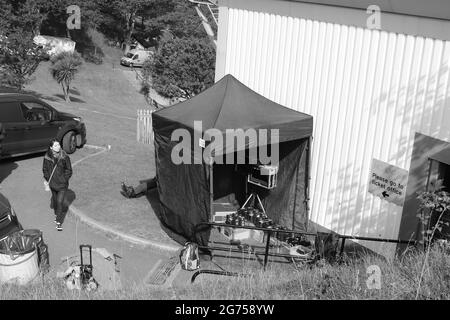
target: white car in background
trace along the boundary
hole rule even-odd
[[[149,50],[130,50],[126,55],[122,57],[120,61],[122,65],[128,66],[131,67],[142,67],[145,61],[153,56],[153,52]]]
[[[57,37],[44,35],[35,36],[33,40],[35,44],[43,47],[46,51],[49,56],[57,55],[62,52],[67,52],[72,53],[74,52],[76,43],[70,39],[61,37]]]

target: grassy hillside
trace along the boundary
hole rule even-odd
[[[127,290],[86,293],[67,290],[61,280],[47,279],[36,284],[23,287],[18,287],[11,285],[0,286],[0,299],[122,299],[207,299],[218,300],[233,299],[237,300],[244,299],[256,300],[277,299],[402,299],[446,299],[450,299],[450,255],[441,249],[436,248],[431,251],[421,282],[420,277],[424,259],[424,252],[410,252],[392,261],[387,261],[378,257],[366,256],[358,260],[350,259],[338,265],[323,264],[312,266],[298,266],[279,264],[272,264],[266,272],[258,269],[244,267],[241,271],[250,275],[250,277],[230,277],[209,275],[199,276],[193,285],[176,287],[166,290],[159,290],[142,286]],[[368,289],[366,282],[370,280],[367,267],[377,265],[381,271],[380,284],[381,289]]]

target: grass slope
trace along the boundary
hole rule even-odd
[[[96,300],[111,299],[119,299],[123,300],[132,299],[160,299],[165,300],[170,299],[241,300],[260,300],[273,299],[277,300],[330,299],[346,300],[367,299],[432,299],[450,299],[450,255],[438,247],[431,251],[418,294],[419,278],[425,255],[421,252],[410,252],[391,261],[368,255],[358,260],[349,259],[344,263],[337,265],[323,264],[310,267],[305,266],[294,268],[293,265],[271,264],[268,270],[264,272],[260,269],[255,269],[244,265],[241,271],[249,273],[250,277],[199,276],[193,285],[185,286],[176,286],[167,290],[160,290],[143,286],[127,290],[109,291],[101,291],[89,293],[67,290],[61,280],[51,279],[45,280],[35,284],[22,287],[11,285],[0,285],[0,300],[5,299],[33,300],[46,299],[58,300],[75,299],[92,299]],[[369,267],[377,264],[380,270],[380,289],[368,289],[367,282],[370,275],[366,273]]]

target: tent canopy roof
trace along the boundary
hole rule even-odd
[[[202,121],[202,133],[209,129],[214,128],[224,133],[228,129],[279,129],[279,142],[301,139],[312,135],[313,117],[308,115],[285,107],[266,98],[247,87],[234,77],[228,74],[211,87],[194,97],[188,100],[158,111],[153,114],[155,130],[169,128],[173,128],[175,122],[194,131],[194,121]]]

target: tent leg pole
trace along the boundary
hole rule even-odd
[[[344,251],[345,246],[345,242],[346,238],[342,238],[341,243],[340,253],[341,257]]]
[[[264,263],[264,271],[266,271],[266,268],[268,260],[268,256],[270,243],[271,231],[269,231],[268,233],[267,231],[267,236],[265,252]]]
[[[312,146],[312,139],[311,135],[308,139],[307,151],[306,166],[306,188],[305,193],[306,199],[306,216],[307,214],[306,221],[306,230],[309,230],[308,225],[309,225],[310,213],[310,188],[311,176],[310,169],[312,154],[311,150]]]

